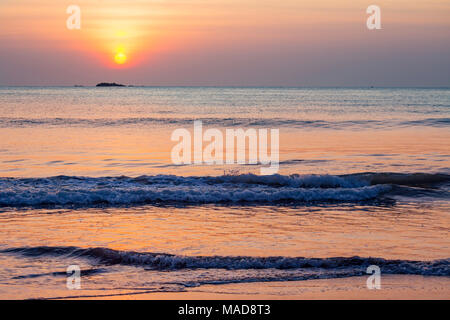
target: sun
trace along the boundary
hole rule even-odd
[[[118,52],[115,56],[114,59],[117,64],[124,64],[127,60],[127,56],[122,52]]]

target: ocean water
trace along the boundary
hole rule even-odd
[[[186,291],[206,285],[237,283],[339,278],[365,275],[368,265],[379,265],[382,274],[405,274],[442,277],[448,281],[450,274],[450,89],[366,88],[244,88],[128,87],[122,88],[0,87],[0,298],[102,297],[123,294],[136,296],[140,293]],[[204,128],[280,129],[280,166],[277,175],[260,176],[261,164],[205,165],[174,165],[171,159],[172,132],[180,127],[193,131],[193,120],[202,120]],[[81,290],[66,289],[68,265],[79,265],[81,269]]]

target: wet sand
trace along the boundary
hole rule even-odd
[[[225,300],[229,299],[284,300],[315,300],[319,299],[334,300],[356,300],[361,299],[365,300],[380,299],[396,300],[411,299],[450,300],[450,277],[431,277],[404,275],[387,275],[382,277],[380,290],[375,289],[369,290],[366,285],[367,277],[356,277],[336,279],[326,279],[285,282],[248,283],[217,285],[205,285],[197,288],[193,288],[183,292],[121,292],[116,295],[89,297],[95,299],[127,299],[166,300],[214,300],[218,299]],[[81,299],[89,299],[88,296]]]

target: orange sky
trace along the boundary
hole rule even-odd
[[[0,54],[0,84],[89,84],[103,80],[114,80],[142,84],[159,85],[351,85],[450,86],[450,2],[442,0],[418,1],[377,1],[382,13],[382,30],[369,31],[366,27],[366,8],[373,2],[360,0],[349,1],[251,0],[76,0],[65,1],[42,0],[1,0],[0,9],[2,50]],[[68,5],[78,5],[81,9],[81,30],[68,30],[66,26]],[[114,57],[119,51],[126,54],[126,62],[121,65],[115,64]]]

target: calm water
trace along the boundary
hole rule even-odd
[[[382,273],[450,276],[450,146],[450,89],[320,89],[264,88],[4,88],[0,89],[0,260],[0,298],[23,298],[104,295],[158,291],[183,291],[206,284],[300,280],[364,275],[368,265],[379,265]],[[193,130],[193,120],[202,120],[205,128],[274,128],[280,130],[280,171],[276,176],[259,176],[259,165],[172,165],[170,154],[175,143],[169,139],[176,128]],[[66,267],[77,263],[82,268],[82,290],[66,290]]]

